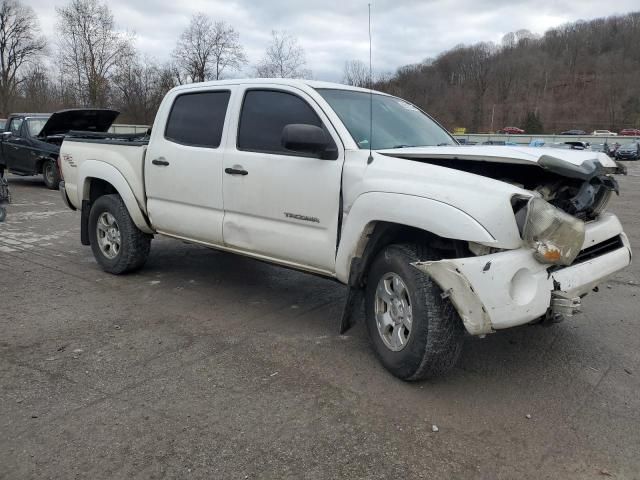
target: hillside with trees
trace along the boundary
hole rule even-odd
[[[608,129],[615,131],[628,127],[640,128],[640,11],[630,14],[568,24],[548,31],[541,37],[524,30],[505,35],[500,45],[485,43],[458,46],[420,64],[403,66],[391,77],[374,82],[377,88],[408,99],[426,110],[450,129],[463,126],[469,132],[495,131],[505,126],[532,127],[550,133],[576,128],[585,130]],[[359,71],[351,61],[345,68],[345,79],[350,79],[350,83],[362,83],[362,77],[353,73]]]

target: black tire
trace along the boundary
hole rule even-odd
[[[384,248],[373,261],[369,271],[365,295],[366,325],[375,353],[385,368],[398,378],[409,381],[419,380],[444,374],[454,367],[460,355],[465,331],[463,324],[451,302],[441,297],[442,291],[431,278],[409,264],[421,260],[435,260],[439,259],[436,251],[426,246],[410,244],[394,244]],[[407,287],[413,318],[410,331],[404,347],[398,351],[394,351],[385,345],[378,330],[375,313],[375,296],[378,282],[389,273],[398,275]]]
[[[89,217],[89,239],[94,256],[100,265],[106,272],[114,274],[121,274],[134,271],[141,268],[146,261],[150,250],[151,236],[139,230],[131,218],[121,197],[116,194],[100,196],[92,205]],[[98,242],[97,224],[100,216],[106,212],[114,216],[120,233],[121,244],[119,250],[114,258],[108,258],[102,251]]]
[[[55,159],[49,159],[44,162],[42,168],[42,174],[45,185],[50,189],[57,190],[61,179]]]

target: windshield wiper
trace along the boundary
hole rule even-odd
[[[435,145],[416,145],[400,144],[392,147],[390,148],[393,149],[405,148],[426,147],[431,147]],[[440,143],[434,146],[451,146],[452,144],[445,142],[444,143]]]

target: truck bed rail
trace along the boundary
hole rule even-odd
[[[116,144],[123,144],[140,146],[141,145],[147,145],[149,141],[149,133],[119,133],[102,132],[80,131],[73,131],[73,130],[64,135],[65,141],[79,141],[91,143]]]

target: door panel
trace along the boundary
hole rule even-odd
[[[160,119],[167,118],[166,122],[155,122],[166,127],[165,131],[153,131],[145,159],[145,181],[148,212],[153,225],[160,232],[214,244],[222,244],[223,204],[222,184],[224,148],[223,140],[226,130],[226,112],[232,93],[230,87],[222,90],[211,89],[180,94],[163,104],[158,114]]]
[[[294,88],[275,86],[238,92],[236,108],[242,112],[233,120],[240,126],[237,140],[230,137],[224,161],[225,169],[246,170],[246,175],[224,174],[224,241],[227,246],[332,273],[335,266],[335,258],[343,152],[340,147],[337,160],[324,160],[285,150],[280,145],[281,128],[288,123],[311,123],[326,128],[326,132],[338,146],[337,136],[320,110],[306,94]],[[275,91],[278,95],[269,95]]]
[[[20,137],[24,120],[25,119],[17,117],[11,119],[8,126],[7,131],[11,131],[12,135],[8,139],[3,142],[3,152],[5,156],[7,166],[10,170],[21,173],[28,173],[25,164],[20,160],[25,151],[24,139]]]

